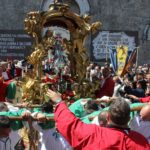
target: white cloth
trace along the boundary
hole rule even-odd
[[[5,79],[3,80],[8,80],[9,78],[7,72],[2,72],[2,77]]]
[[[69,144],[64,138],[63,136],[58,133],[56,133],[56,129],[55,128],[49,129],[47,129],[45,130],[40,127],[37,122],[33,122],[32,124],[33,128],[39,132],[40,137],[39,142],[39,146],[38,150],[72,150],[71,146]]]
[[[19,110],[19,108],[18,107],[14,107],[13,104],[9,103],[10,102],[5,102],[5,104],[6,104],[8,109],[10,110],[8,111],[15,112]]]
[[[112,97],[121,97],[120,92],[119,94],[119,89],[123,86],[120,84],[115,84],[113,95]]]
[[[143,135],[149,142],[150,144],[150,121],[145,121],[141,120],[140,116],[138,115],[136,116],[131,120],[130,125],[131,130],[133,130]]]
[[[99,98],[99,100],[108,100],[110,98],[107,96],[102,96],[104,97]]]
[[[95,124],[99,126],[98,116],[94,117],[94,118],[91,123],[94,124]]]

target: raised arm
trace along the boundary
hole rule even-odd
[[[66,139],[72,146],[73,148],[77,147],[82,144],[85,144],[88,138],[93,134],[95,134],[96,129],[97,130],[101,130],[99,129],[101,128],[95,125],[89,125],[82,122],[79,118],[75,117],[75,116],[67,107],[65,103],[61,101],[61,99],[60,95],[50,90],[48,93],[48,95],[54,103],[58,102],[58,103],[55,109],[55,116],[56,126],[58,130]]]

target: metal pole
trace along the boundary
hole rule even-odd
[[[138,65],[138,59],[139,51],[139,47],[137,47],[137,51],[136,58],[136,69]]]
[[[108,60],[108,48],[109,36],[109,31],[108,33],[106,46],[106,63]]]

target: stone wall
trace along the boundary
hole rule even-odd
[[[40,9],[41,3],[42,0],[0,0],[0,29],[16,30],[17,29],[24,29],[24,22],[23,22],[25,17],[27,13],[34,10],[38,10]]]
[[[148,63],[150,63],[150,53],[149,55],[150,47],[150,41],[142,41],[143,32],[147,24],[150,23],[150,0],[87,0],[89,1],[90,9],[90,13],[93,17],[92,21],[96,21],[99,20],[103,23],[102,30],[117,30],[126,31],[124,30],[131,31],[138,31],[139,33],[139,41],[140,47],[138,61],[139,64]],[[42,0],[1,0],[0,3],[0,29],[8,29],[12,30],[19,29],[23,29],[24,27],[23,21],[27,13],[33,10],[40,10],[41,8]],[[70,0],[65,0],[71,4],[73,4]],[[73,9],[78,9],[77,7],[73,7]]]
[[[150,63],[150,41],[142,41],[143,35],[144,30],[147,24],[150,23],[150,0],[95,0],[91,1],[89,0],[90,4],[91,12],[92,17],[93,15],[93,21],[99,20],[103,23],[102,30],[111,30],[134,31],[138,31],[139,37],[139,45],[140,47],[138,55],[138,64],[149,63]]]

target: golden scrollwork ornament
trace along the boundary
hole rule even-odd
[[[47,54],[49,49],[50,51],[51,47],[53,47],[55,40],[52,35],[51,33],[47,39],[43,35],[43,29],[55,26],[60,27],[67,29],[70,33],[70,40],[63,39],[63,47],[65,47],[71,66],[71,75],[74,76],[78,75],[78,80],[79,84],[82,84],[82,82],[85,77],[86,72],[86,68],[89,62],[89,60],[84,44],[86,38],[89,33],[96,33],[96,31],[100,29],[101,25],[101,23],[100,22],[90,23],[91,16],[87,15],[81,16],[75,13],[70,10],[68,5],[61,3],[58,1],[54,1],[54,4],[50,4],[49,9],[48,11],[42,12],[37,11],[31,12],[28,13],[26,17],[24,22],[25,24],[25,29],[29,35],[31,35],[35,40],[33,51],[31,55],[28,58],[29,63],[31,63],[34,67],[32,74],[32,75],[28,76],[28,80],[24,85],[24,91],[26,91],[27,99],[33,99],[38,97],[43,98],[43,96],[39,95],[37,91],[40,90],[40,84],[42,84],[41,78],[42,74],[42,60]],[[28,83],[32,83],[32,86],[27,86],[31,84]]]

